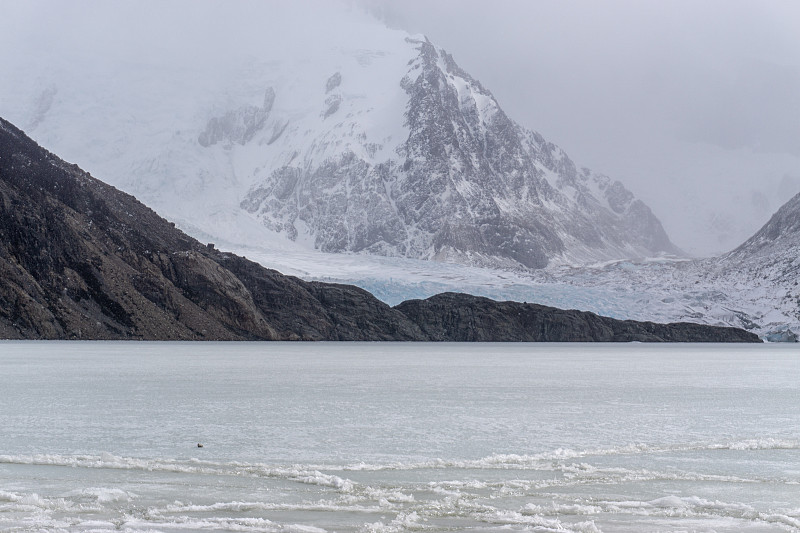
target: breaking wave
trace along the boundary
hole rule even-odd
[[[401,470],[440,469],[480,470],[485,469],[548,469],[556,462],[595,457],[633,455],[645,455],[684,452],[715,451],[800,450],[800,440],[767,438],[717,443],[702,443],[667,445],[632,444],[616,447],[577,450],[568,448],[559,448],[552,451],[533,454],[494,454],[478,459],[456,460],[435,459],[422,461],[375,464],[364,462],[339,465],[333,464],[279,467],[261,463],[229,462],[216,462],[194,458],[188,459],[162,459],[123,457],[107,453],[92,455],[35,454],[29,455],[0,455],[0,464],[21,464],[152,471],[158,471],[195,474],[222,474],[285,478],[300,482],[346,490],[351,489],[351,482],[338,476],[320,473],[322,470],[344,472]]]
[[[316,533],[340,529],[344,515],[351,530],[380,532],[457,530],[480,524],[481,530],[595,533],[603,531],[608,517],[622,518],[643,528],[665,519],[688,519],[702,523],[705,530],[730,531],[745,528],[800,532],[800,507],[759,508],[749,494],[759,491],[777,494],[792,492],[799,481],[794,473],[781,479],[744,472],[703,472],[659,466],[673,462],[658,460],[667,454],[669,459],[686,455],[702,462],[710,455],[725,451],[748,454],[774,450],[800,450],[800,440],[762,439],[660,446],[641,444],[582,450],[562,448],[535,454],[495,454],[471,460],[432,460],[374,464],[363,462],[334,465],[274,465],[247,462],[188,459],[122,457],[108,453],[77,455],[58,454],[0,455],[0,466],[93,468],[95,485],[48,494],[23,490],[0,490],[0,530],[111,531],[251,531]],[[168,500],[161,491],[166,485],[182,495]],[[659,497],[637,499],[641,491],[661,493]],[[742,495],[742,502],[708,494]],[[114,471],[129,471],[124,477]]]

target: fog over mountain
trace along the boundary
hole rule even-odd
[[[800,4],[790,0],[765,2],[716,0],[700,2],[685,0],[665,2],[628,0],[552,2],[499,1],[488,8],[484,2],[453,0],[392,2],[388,0],[364,0],[360,3],[392,26],[429,35],[458,58],[463,68],[491,88],[508,113],[522,124],[535,128],[587,166],[621,180],[653,209],[674,242],[687,251],[702,255],[732,250],[761,227],[778,208],[800,190]]]
[[[159,75],[178,61],[185,66],[187,86],[198,83],[221,88],[234,73],[231,58],[237,50],[248,50],[251,57],[299,57],[348,31],[350,19],[375,16],[390,27],[423,34],[456,57],[461,67],[489,88],[505,111],[523,127],[532,128],[565,149],[575,161],[620,180],[655,211],[674,243],[699,256],[733,249],[763,225],[774,211],[800,190],[800,14],[797,2],[663,2],[615,1],[539,2],[505,1],[492,3],[446,0],[433,2],[373,0],[345,2],[69,2],[0,0],[0,65],[7,74],[0,82],[0,111],[39,139],[37,116],[71,95],[47,81],[64,72],[104,79],[148,56],[153,76],[145,84],[160,91]],[[23,106],[7,97],[10,88],[34,87]],[[41,63],[34,80],[15,75],[33,62]],[[121,92],[104,97],[125,104],[137,96]],[[371,35],[356,34],[350,41],[371,40]],[[60,139],[68,158],[71,139]]]
[[[197,4],[197,26],[171,3],[156,16],[102,5],[93,19],[106,22],[92,27],[75,10],[62,6],[64,25],[55,26],[65,37],[58,50],[30,50],[16,58],[4,88],[5,100],[1,108],[39,140],[144,201],[194,235],[225,245],[272,247],[274,240],[287,240],[307,250],[336,253],[350,252],[510,268],[540,268],[555,264],[583,264],[679,253],[650,209],[618,181],[584,167],[540,133],[514,122],[486,87],[459,67],[457,60],[425,36],[389,28],[361,10],[331,3],[318,6],[327,23],[309,38],[296,32],[308,27],[309,15],[296,7],[270,12],[268,4]],[[55,38],[46,34],[32,43],[52,42]],[[232,31],[241,37],[231,40],[221,38]]]

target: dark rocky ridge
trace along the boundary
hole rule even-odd
[[[515,302],[498,302],[487,298],[457,293],[443,293],[424,300],[409,300],[395,307],[420,326],[423,332],[433,341],[489,341],[502,342],[511,341],[534,342],[760,342],[758,335],[736,328],[711,326],[688,323],[663,324],[614,319],[576,310],[565,310],[534,304]]]
[[[101,182],[43,149],[8,122],[0,118],[0,338],[45,339],[256,340],[613,340],[759,341],[757,337],[740,330],[685,324],[664,325],[617,321],[585,313],[476,298],[466,295],[441,295],[428,300],[406,302],[393,309],[358,287],[305,281],[270,270],[244,258],[198,243],[129,195]]]
[[[363,340],[416,340],[424,337],[418,328],[399,313],[359,288],[309,283],[264,268],[252,261],[202,245],[129,195],[95,179],[44,150],[9,123],[0,120],[0,338],[168,339]]]

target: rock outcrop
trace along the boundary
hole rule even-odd
[[[0,118],[0,338],[31,339],[264,340],[460,340],[719,341],[759,340],[745,331],[688,324],[661,325],[648,323],[622,322],[585,313],[445,293],[425,301],[411,301],[392,308],[358,287],[305,281],[270,270],[244,258],[199,243],[129,195],[94,178],[43,149],[8,122]]]
[[[424,300],[409,300],[394,307],[418,325],[423,332],[433,341],[480,341],[503,342],[513,341],[534,342],[760,342],[758,335],[736,328],[709,326],[690,323],[659,324],[650,322],[623,321],[575,310],[565,310],[534,304],[515,302],[499,302],[482,297],[456,293],[443,293]]]

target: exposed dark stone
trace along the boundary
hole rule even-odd
[[[455,293],[443,293],[424,300],[412,300],[404,302],[395,307],[418,325],[427,336],[433,341],[539,342],[761,342],[757,335],[737,328],[708,326],[690,323],[659,324],[650,322],[621,321],[587,312],[560,309],[534,304],[514,302],[497,302],[487,298]]]
[[[335,113],[339,110],[342,100],[341,96],[337,95],[332,95],[327,97],[325,101],[325,110],[323,113],[323,118],[327,118]]]
[[[326,85],[325,92],[326,94],[336,88],[340,86],[342,79],[341,72],[336,72],[327,80]]]
[[[10,124],[0,119],[0,338],[186,339],[417,340],[424,338],[416,325],[407,320],[403,315],[359,288],[306,282],[264,268],[255,263],[195,241],[132,197],[103,183],[45,151]]]

